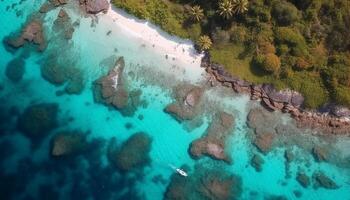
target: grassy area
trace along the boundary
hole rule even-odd
[[[208,0],[195,1],[191,0],[113,0],[113,4],[140,18],[148,20],[158,25],[167,32],[184,38],[188,38],[197,42],[199,37],[205,35],[209,36],[212,41],[212,46],[210,53],[213,61],[223,65],[232,74],[253,83],[272,83],[279,89],[290,88],[301,92],[305,98],[305,106],[311,108],[318,108],[329,100],[344,105],[350,106],[350,40],[348,36],[350,32],[350,3],[346,0],[307,0],[303,1],[279,0],[243,0],[237,2],[245,2],[246,9],[236,10],[228,14],[219,9],[221,0],[216,1]],[[197,12],[194,11],[193,7],[197,7]],[[232,3],[237,1],[226,0]]]

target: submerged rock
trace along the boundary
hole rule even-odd
[[[7,65],[5,73],[8,78],[13,82],[19,82],[22,78],[25,72],[25,61],[21,58],[16,58],[12,60],[7,64]]]
[[[186,85],[180,85],[175,88],[174,91],[176,101],[175,102],[170,104],[165,108],[165,112],[169,113],[173,116],[178,120],[180,121],[193,119],[195,117],[199,110],[199,106],[203,93],[203,89],[197,86],[185,84]]]
[[[226,141],[227,138],[230,134],[234,126],[234,117],[228,113],[222,112],[215,116],[212,122],[209,126],[207,130],[205,135],[198,139],[192,142],[190,146],[190,151],[191,155],[195,158],[199,158],[205,155],[209,156],[214,159],[223,160],[230,163],[231,159],[229,155],[227,155],[225,151]]]
[[[110,6],[108,1],[106,0],[79,0],[80,4],[83,8],[88,14],[96,14],[101,12],[106,13],[108,11],[109,7]]]
[[[52,56],[44,60],[46,61],[41,65],[41,74],[44,79],[53,84],[57,86],[58,86],[62,85],[66,83],[65,90],[67,94],[80,94],[83,90],[85,86],[83,72],[81,69],[68,65],[63,65],[58,62],[57,57],[56,59],[54,54]]]
[[[55,128],[57,123],[57,118],[56,120],[58,109],[58,105],[53,103],[41,103],[43,104],[38,104],[32,105],[26,108],[23,113],[19,116],[18,121],[18,126],[19,130],[26,134],[28,136],[32,138],[37,138],[45,136],[48,132]]]
[[[265,154],[269,152],[271,148],[275,135],[272,133],[259,133],[261,134],[257,134],[253,143],[261,152]]]
[[[173,174],[170,182],[164,195],[164,200],[187,199],[206,199],[229,200],[233,200],[239,198],[242,191],[241,186],[241,180],[237,177],[233,175],[224,174],[224,170],[220,171],[220,170],[207,169],[203,167],[196,167],[196,170],[187,177],[185,178],[177,174]]]
[[[83,133],[77,132],[61,132],[56,135],[52,140],[52,142],[51,155],[56,157],[67,156],[75,154],[80,153],[86,149],[87,145],[86,137],[85,137]]]
[[[150,153],[152,140],[147,134],[141,132],[133,135],[125,142],[121,146],[120,150],[116,149],[115,145],[115,141],[111,141],[110,146],[108,152],[108,156],[111,162],[119,169],[123,171],[128,171],[145,166],[150,162],[149,151]]]
[[[114,68],[110,69],[107,75],[103,76],[94,82],[93,93],[94,91],[94,98],[96,102],[100,102],[113,107],[119,110],[123,114],[129,116],[134,114],[139,105],[145,103],[139,99],[142,93],[141,90],[136,90],[129,92],[127,89],[126,81],[124,77],[124,69],[125,65],[124,58],[120,57],[116,62]]]
[[[247,118],[247,123],[250,128],[254,129],[256,134],[263,133],[275,133],[275,127],[279,121],[280,117],[275,114],[265,109],[261,108],[255,108],[251,110],[250,111]]]
[[[57,33],[62,34],[64,38],[68,40],[72,38],[74,31],[75,30],[72,22],[71,19],[68,14],[64,9],[60,9],[60,10],[56,19],[54,22],[53,30]]]
[[[260,155],[256,154],[254,154],[251,160],[251,166],[254,167],[257,172],[261,172],[262,170],[262,165],[264,164],[264,160],[263,159]]]
[[[21,47],[27,43],[32,43],[38,46],[38,51],[43,51],[46,47],[46,43],[43,31],[42,22],[38,19],[34,19],[26,24],[25,26],[18,37],[9,38],[5,39],[6,43],[12,47],[16,48],[20,48]]]
[[[317,184],[317,186],[324,187],[322,188],[329,189],[336,189],[340,187],[331,179],[322,172],[316,172],[318,173],[314,173],[313,177],[315,180]]]
[[[305,173],[301,172],[298,172],[296,178],[296,179],[302,187],[307,188],[310,184],[310,177],[308,177]]]
[[[328,157],[328,153],[326,149],[318,146],[319,147],[314,147],[312,150],[312,154],[317,162],[327,161]]]

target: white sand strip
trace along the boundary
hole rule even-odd
[[[140,20],[128,14],[122,10],[112,6],[108,11],[106,15],[112,18],[113,22],[136,37],[140,38],[145,44],[150,46],[160,53],[168,56],[168,59],[180,60],[186,64],[189,64],[189,66],[197,66],[199,68],[203,54],[198,54],[194,48],[193,43],[189,40],[182,39],[171,35],[165,32],[158,27],[152,24],[145,20]]]

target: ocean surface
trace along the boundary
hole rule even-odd
[[[252,108],[260,108],[259,103],[250,101],[248,96],[238,95],[223,86],[207,87],[205,72],[194,64],[185,63],[180,60],[167,58],[165,53],[119,26],[106,16],[88,17],[82,16],[75,4],[69,3],[63,7],[68,14],[75,30],[71,40],[65,39],[60,29],[54,29],[54,23],[61,8],[56,8],[45,14],[39,14],[39,9],[46,0],[0,0],[0,37],[1,41],[19,34],[25,25],[33,19],[42,19],[47,48],[40,53],[35,45],[29,44],[15,50],[2,41],[0,47],[0,183],[0,199],[146,199],[150,200],[165,199],[284,199],[327,200],[333,199],[346,200],[350,199],[350,139],[342,137],[325,137],[311,136],[311,131],[298,130],[276,138],[272,149],[266,153],[260,152],[252,142],[255,135],[253,130],[247,126],[247,116]],[[127,115],[119,110],[94,100],[94,82],[106,74],[120,56],[125,60],[124,78],[129,90],[141,91],[140,99],[142,103],[135,105],[134,112]],[[233,162],[229,163],[204,156],[199,159],[191,157],[189,149],[192,142],[204,135],[215,114],[223,111],[235,117],[235,127],[225,140],[226,150]],[[202,107],[195,120],[179,121],[164,110],[166,106],[174,101],[174,88],[181,84],[191,84],[205,87]],[[53,84],[45,78],[42,71],[45,67],[55,65],[74,71],[65,83]],[[54,141],[62,131],[83,139],[62,146],[71,150],[71,155],[52,156]],[[312,147],[320,145],[327,149],[326,161],[318,161],[312,153]],[[66,88],[69,82],[78,83],[81,89],[79,93],[70,94]],[[121,169],[122,162],[132,162],[133,159],[142,159],[130,170]],[[260,170],[256,170],[251,163],[254,155],[264,160]],[[308,177],[308,184],[304,187],[297,181],[297,175],[300,171]],[[11,65],[16,65],[14,75],[24,73],[16,82],[8,77]],[[275,113],[282,124],[290,124],[294,123],[287,115]],[[179,176],[171,166],[180,167],[188,173],[188,177]],[[218,189],[218,194],[211,190],[207,180],[214,187],[224,183],[228,186]],[[294,155],[290,162],[286,161],[286,149]],[[29,116],[24,115],[33,107],[39,112]],[[56,114],[49,114],[37,108],[41,106]],[[326,175],[328,179],[317,178],[319,173]],[[109,155],[115,151],[117,163]],[[38,124],[33,124],[38,117],[43,122]],[[123,153],[127,156],[120,161],[118,157]],[[23,126],[32,128],[28,132]],[[168,194],[175,191],[178,196]],[[180,42],[187,42],[179,39],[172,38]]]

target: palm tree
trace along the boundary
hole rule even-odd
[[[205,35],[201,35],[203,36],[200,36],[197,42],[197,43],[201,50],[209,50],[211,48],[212,42],[209,36]]]
[[[248,2],[249,4],[248,0],[233,0],[232,5],[233,3],[233,12],[237,14],[241,14],[247,11],[248,9]]]
[[[227,19],[231,18],[234,13],[234,8],[233,1],[231,0],[221,0],[219,3],[219,14],[226,19]]]
[[[196,5],[190,8],[190,15],[192,20],[198,22],[202,20],[204,16],[204,14],[203,10],[200,6]]]

